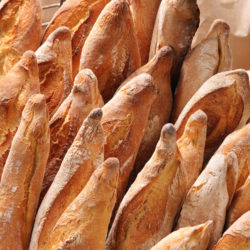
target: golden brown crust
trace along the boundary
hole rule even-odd
[[[25,51],[30,50],[34,51],[38,48],[40,39],[41,29],[41,8],[39,0],[3,0],[0,4],[0,18],[1,22],[0,27],[0,78],[8,72],[20,59]]]
[[[86,39],[94,24],[100,13],[104,7],[110,0],[80,0],[82,1],[76,0],[66,0],[63,4],[54,15],[52,19],[46,29],[42,41],[43,43],[47,39],[50,34],[58,28],[62,26],[66,26],[71,30],[72,34],[72,55],[73,77],[77,75],[79,68],[81,52]]]
[[[249,211],[244,214],[228,228],[214,248],[214,250],[243,250],[250,249],[250,211]]]
[[[250,210],[250,176],[249,174],[248,178],[242,187],[238,189],[235,193],[231,204],[228,211],[227,216],[226,226],[227,228],[233,224],[239,217],[245,213]]]
[[[230,152],[234,152],[237,156],[238,162],[238,178],[237,185],[236,189],[243,185],[245,181],[250,173],[249,167],[250,165],[250,123],[249,123],[242,128],[235,131],[227,136],[217,151],[218,152],[226,154]]]
[[[41,93],[45,95],[48,108],[50,116],[52,116],[66,97],[68,96],[71,90],[73,84],[72,79],[72,61],[71,38],[71,34],[68,28],[64,27],[60,27],[51,34],[46,41],[36,52],[37,59],[39,70],[39,74]]]
[[[165,125],[162,130],[160,139],[152,156],[140,173],[137,176],[136,180],[130,187],[123,199],[118,210],[107,240],[106,249],[148,249],[153,246],[160,240],[170,233],[174,222],[175,217],[190,186],[197,177],[202,166],[202,157],[204,149],[206,133],[206,116],[203,112],[199,111],[190,118],[183,136],[176,144],[176,132],[172,124]],[[193,157],[200,154],[201,155],[196,162]],[[195,136],[196,140],[192,140]]]
[[[187,54],[189,55],[186,56],[182,66],[180,76],[175,94],[173,116],[173,120],[176,120],[184,107],[191,98],[200,87],[203,83],[215,74],[223,71],[232,70],[232,59],[231,50],[229,46],[229,34],[230,28],[228,24],[222,20],[218,19],[213,22],[213,23],[205,39],[204,39]]]
[[[149,54],[151,41],[156,17],[161,0],[128,0],[134,24],[139,47],[140,49],[141,61],[142,65],[146,64],[148,61]]]
[[[116,95],[103,107],[103,114],[102,123],[106,137],[105,150],[105,160],[109,157],[115,157],[119,159],[120,165],[120,177],[117,195],[117,205],[121,200],[124,192],[127,185],[128,179],[133,168],[136,155],[146,128],[150,109],[155,97],[155,89],[151,76],[145,73],[144,73],[134,78],[118,91]]]
[[[38,69],[35,55],[32,51],[28,51],[24,53],[21,59],[0,81],[0,177],[1,177],[4,165],[8,155],[12,140],[14,136],[19,125],[21,119],[21,115],[25,105],[28,99],[32,94],[39,93],[39,86]]]
[[[129,7],[126,0],[114,0],[107,4],[104,8],[93,27],[88,37],[82,50],[80,65],[80,69],[90,68],[98,78],[99,89],[103,97],[105,102],[111,98],[120,84],[125,79],[138,68],[141,66],[139,49],[135,33],[134,26]]]
[[[149,161],[138,175],[134,183],[130,187],[123,199],[116,214],[115,219],[113,223],[107,239],[106,246],[106,250],[121,249],[143,249],[148,249],[166,235],[166,234],[154,241],[145,245],[145,241],[150,240],[154,235],[155,231],[158,231],[160,226],[158,222],[164,220],[165,210],[165,205],[168,195],[164,192],[175,174],[177,169],[176,165],[179,165],[175,156],[176,152],[176,132],[172,124],[167,124],[162,128],[161,136],[154,153]]]
[[[108,158],[93,174],[85,187],[77,197],[67,208],[59,219],[52,232],[46,249],[76,249],[74,250],[83,249],[87,249],[100,250],[104,249],[107,231],[113,208],[115,204],[119,175],[119,161],[115,158]]]
[[[61,105],[53,116],[50,121],[51,138],[50,153],[45,173],[43,185],[41,194],[40,199],[42,199],[46,193],[52,182],[57,172],[61,165],[63,159],[67,151],[71,145],[76,135],[84,120],[88,115],[92,109],[104,106],[103,105],[103,101],[98,89],[98,82],[96,77],[91,70],[86,69],[79,72],[75,79],[73,88],[70,94]]]
[[[95,169],[103,162],[104,141],[105,141],[104,133],[100,123],[102,115],[101,109],[95,109],[88,116],[83,123],[76,136],[74,141],[69,149],[53,182],[43,200],[38,210],[31,238],[30,249],[34,250],[37,249],[41,250],[46,249],[47,242],[50,234],[57,221],[70,203],[74,200],[84,187]]]
[[[48,113],[46,108],[45,97],[39,93],[30,97],[23,111],[21,123],[13,140],[9,155],[5,165],[1,181],[0,188],[0,249],[26,249],[28,246],[33,223],[35,216],[37,206],[42,183],[45,168],[49,152],[49,140]]]
[[[184,58],[189,49],[194,35],[198,27],[199,21],[199,10],[195,0],[163,0],[160,5],[157,15],[156,19],[152,38],[149,58],[151,59],[153,57],[157,50],[164,46],[171,46],[175,49],[175,54],[173,62],[173,66],[171,72],[172,80],[171,78],[172,86],[177,84],[179,72]]]
[[[170,250],[183,249],[202,250],[206,249],[208,244],[211,232],[213,228],[212,225],[212,221],[207,221],[206,223],[191,227],[185,227],[173,232],[163,239],[152,248],[150,249],[153,250]]]
[[[121,85],[119,89],[136,76],[142,73],[147,73],[151,75],[153,79],[153,82],[157,91],[157,95],[152,105],[149,116],[148,120],[148,124],[137,155],[133,176],[137,177],[136,176],[139,171],[140,171],[151,156],[159,139],[161,129],[168,120],[171,112],[172,104],[172,95],[170,81],[170,71],[172,64],[173,52],[173,48],[165,46],[160,49],[156,54],[148,63],[137,70],[126,79]]]
[[[211,159],[206,167],[190,189],[183,204],[179,219],[177,224],[177,228],[188,226],[192,226],[205,222],[203,221],[212,220],[213,222],[213,229],[208,247],[209,250],[214,246],[220,237],[225,223],[226,211],[229,206],[236,188],[238,171],[237,158],[235,154],[232,152],[225,156],[224,154],[216,153]]]
[[[247,121],[249,116],[250,104],[250,92],[249,79],[247,73],[243,70],[235,70],[231,71],[219,73],[207,80],[188,102],[182,111],[175,124],[177,131],[177,137],[180,137],[183,132],[184,127],[190,115],[194,112],[199,109],[203,110],[207,114],[208,120],[208,127],[206,144],[205,157],[207,158],[213,154],[214,152],[222,142],[226,136],[236,129],[243,127]]]

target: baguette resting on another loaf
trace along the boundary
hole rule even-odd
[[[68,28],[64,27],[61,27],[56,30],[49,36],[45,42],[36,52],[37,59],[39,70],[39,74],[41,93],[45,95],[48,108],[50,116],[52,116],[58,108],[62,102],[69,94],[71,90],[73,84],[72,79],[72,61],[71,38],[71,34]]]
[[[90,178],[88,182],[81,192],[67,208],[57,222],[50,236],[48,244],[46,248],[48,250],[66,249],[75,250],[85,249],[94,250],[103,250],[105,245],[105,241],[111,216],[116,200],[116,195],[119,178],[119,161],[115,158],[108,158],[104,163],[97,168]]]
[[[132,73],[141,66],[140,54],[132,17],[128,4],[126,0],[113,0],[107,4],[99,16],[84,45],[82,51],[79,70],[87,68],[91,69],[97,77],[100,91],[105,102],[106,102],[112,97],[116,90],[122,82],[124,80]]]
[[[39,93],[39,87],[38,68],[35,55],[32,51],[26,51],[23,55],[19,62],[0,80],[0,177],[1,177],[4,165],[8,155],[12,140],[16,132],[21,120],[21,115],[27,101],[31,95]]]
[[[207,221],[206,223],[191,227],[185,227],[173,232],[163,239],[152,248],[150,249],[153,250],[191,250],[189,249],[196,250],[204,250],[206,249],[209,242],[210,235],[213,228],[212,225],[212,221]]]
[[[49,237],[57,221],[67,207],[77,196],[85,186],[94,170],[103,162],[103,157],[104,143],[105,139],[102,127],[100,123],[102,115],[101,109],[95,109],[88,116],[83,123],[76,136],[74,141],[69,149],[53,182],[43,200],[37,213],[30,244],[30,250],[35,250],[37,249],[42,250],[46,248]]]
[[[72,143],[76,135],[84,120],[88,115],[92,109],[104,106],[103,105],[103,101],[98,89],[98,84],[97,79],[91,70],[87,69],[79,72],[75,79],[74,85],[70,94],[60,106],[56,112],[51,119],[49,124],[51,132],[50,153],[45,173],[42,191],[40,199],[42,199],[46,193],[60,167],[64,157]]]
[[[33,224],[35,217],[37,207],[49,151],[49,142],[50,138],[49,133],[48,118],[48,114],[44,95],[37,94],[30,97],[23,111],[20,125],[13,139],[9,155],[6,162],[0,185],[0,250],[6,250],[11,249],[16,250],[27,249]]]

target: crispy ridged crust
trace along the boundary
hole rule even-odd
[[[235,193],[231,204],[228,211],[227,215],[226,226],[227,228],[233,224],[239,217],[245,213],[250,210],[250,176],[249,174],[248,178],[242,187],[238,189]]]
[[[101,109],[94,109],[85,120],[80,128],[74,141],[66,154],[59,170],[53,182],[43,200],[38,210],[32,234],[30,246],[30,250],[40,249],[41,250],[46,249],[47,242],[53,228],[60,217],[69,204],[73,201],[85,186],[94,170],[103,162],[104,141],[105,141],[104,133],[100,123],[102,115]]]
[[[36,52],[37,60],[39,69],[39,73],[40,85],[41,93],[45,95],[48,108],[50,116],[52,116],[66,97],[68,96],[71,90],[73,84],[72,75],[72,62],[71,39],[71,34],[68,28],[64,27],[60,27],[51,34],[46,41]]]
[[[233,70],[235,71],[230,71],[219,73],[207,80],[188,102],[182,111],[175,124],[177,131],[177,137],[181,136],[187,120],[192,113],[199,109],[203,110],[208,115],[208,127],[206,144],[205,157],[207,160],[215,151],[222,142],[226,136],[236,129],[243,127],[246,123],[249,116],[250,108],[250,88],[248,74],[243,70]]]
[[[174,103],[173,119],[175,122],[183,108],[203,83],[215,74],[223,71],[232,70],[232,59],[231,50],[229,46],[229,40],[228,42],[230,28],[228,24],[222,20],[217,19],[213,22],[207,35],[205,39],[201,41],[198,45],[191,50],[185,58],[181,70],[180,77],[175,94]]]
[[[107,240],[106,249],[142,249],[140,250],[149,249],[168,234],[172,229],[175,217],[188,190],[198,175],[202,165],[206,133],[206,116],[203,112],[199,111],[191,117],[182,138],[176,142],[176,133],[173,125],[169,124],[165,125],[162,130],[160,139],[152,156],[129,189],[123,199],[118,210]],[[193,158],[199,155],[197,159]]]
[[[39,86],[38,69],[37,65],[36,58],[33,52],[27,50],[24,54],[19,62],[9,71],[7,75],[3,77],[0,81],[0,177],[1,177],[4,165],[8,155],[12,140],[15,134],[21,120],[21,115],[25,105],[29,97],[33,94],[39,93]]]
[[[103,114],[102,123],[106,137],[105,150],[105,159],[112,157],[118,158],[120,163],[120,176],[117,195],[117,206],[122,198],[127,185],[128,179],[133,168],[136,155],[140,145],[141,140],[147,127],[148,117],[150,109],[155,97],[155,88],[150,75],[144,73],[134,78],[123,87],[117,93],[103,108]]]
[[[15,136],[13,140],[9,155],[4,168],[0,186],[0,249],[27,249],[38,202],[40,192],[46,164],[49,152],[49,137],[48,114],[46,107],[45,97],[40,94],[35,94],[29,99],[22,114],[22,120]]]
[[[25,51],[30,50],[34,51],[38,48],[40,39],[41,29],[41,8],[39,0],[3,0],[0,4],[0,68],[0,78],[8,72],[20,59]]]
[[[136,34],[140,51],[142,65],[146,64],[148,61],[149,54],[151,41],[156,17],[161,0],[128,0],[130,7],[131,13],[133,20]]]
[[[195,0],[163,0],[160,5],[155,22],[151,45],[149,58],[151,59],[155,54],[157,50],[164,46],[171,46],[175,49],[175,54],[173,62],[173,66],[171,72],[172,79],[171,80],[173,88],[177,84],[179,72],[181,68],[182,62],[191,45],[192,39],[198,27],[199,21],[199,10]]]
[[[53,116],[50,121],[51,138],[50,153],[47,165],[41,194],[40,199],[42,199],[46,193],[52,182],[56,174],[59,169],[63,159],[67,151],[71,145],[76,135],[84,120],[88,115],[92,109],[104,106],[103,105],[103,101],[98,89],[98,83],[97,79],[91,70],[87,69],[79,72],[75,79],[73,88],[70,94],[61,105],[57,111]]]
[[[206,249],[208,244],[211,232],[213,228],[212,225],[212,221],[207,221],[206,223],[191,227],[185,227],[173,232],[163,239],[152,248],[150,249],[153,250],[170,250],[183,249],[202,250]]]
[[[216,153],[211,159],[206,167],[190,189],[184,202],[177,225],[177,228],[188,226],[194,226],[208,220],[213,220],[213,229],[209,243],[208,249],[212,249],[220,237],[225,223],[226,211],[230,204],[236,187],[238,175],[238,169],[237,158],[235,154],[232,152],[225,156],[224,154]]]
[[[216,245],[213,250],[245,250],[250,249],[250,211],[248,211],[230,226]]]
[[[236,189],[243,185],[247,178],[250,173],[249,169],[250,163],[250,123],[249,123],[242,128],[235,131],[227,136],[217,151],[218,152],[226,154],[230,152],[234,152],[236,155],[238,159],[238,178],[237,185]]]
[[[100,13],[104,7],[110,0],[67,0],[58,10],[54,15],[52,19],[46,29],[43,37],[42,42],[45,42],[49,35],[58,28],[62,26],[66,26],[71,30],[72,34],[72,55],[73,77],[77,75],[79,68],[81,52],[86,39],[94,24]]]
[[[140,171],[151,156],[159,139],[161,129],[168,120],[171,112],[172,104],[172,96],[170,80],[170,70],[172,65],[173,51],[171,47],[166,46],[158,50],[156,54],[148,63],[137,70],[126,79],[119,88],[119,89],[136,76],[142,73],[146,73],[151,75],[153,79],[153,82],[157,91],[157,95],[152,105],[149,116],[148,120],[148,124],[137,155],[133,176],[136,176],[139,171]]]
[[[93,27],[83,47],[80,62],[80,69],[88,68],[92,70],[98,79],[99,89],[103,97],[105,102],[111,98],[120,84],[125,79],[138,68],[141,66],[140,55],[137,39],[135,33],[134,26],[129,7],[126,0],[114,0],[107,4],[104,8]]]
[[[93,174],[85,187],[77,197],[67,208],[59,219],[52,232],[46,249],[50,250],[57,249],[69,249],[74,250],[84,249],[103,250],[105,245],[105,240],[113,208],[115,204],[119,175],[119,161],[115,158],[109,158],[100,166],[97,169]]]

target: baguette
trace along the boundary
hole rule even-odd
[[[128,77],[132,73],[141,66],[140,54],[133,22],[128,4],[125,0],[114,0],[107,4],[98,18],[85,42],[81,56],[79,69],[90,68],[98,78],[99,89],[106,103],[111,97],[112,97],[120,83]]]
[[[209,243],[208,249],[212,249],[220,237],[225,223],[226,211],[229,206],[236,188],[238,171],[237,158],[235,154],[232,152],[226,155],[218,153],[213,156],[202,173],[195,182],[189,191],[183,205],[177,225],[177,229],[188,226],[193,226],[204,222],[208,220],[213,220],[213,229]]]
[[[117,194],[117,207],[122,198],[128,182],[141,141],[147,126],[149,112],[155,97],[155,89],[151,76],[145,73],[144,73],[134,78],[118,91],[118,93],[102,108],[103,112],[102,124],[104,129],[104,133],[106,137],[106,141],[104,151],[104,155],[105,159],[112,157],[118,158],[120,163],[120,175]]]
[[[245,213],[250,210],[250,176],[249,174],[248,178],[242,187],[238,189],[235,193],[231,204],[228,211],[227,215],[226,226],[227,228],[233,224],[239,217]]]
[[[44,96],[40,94],[34,94],[28,101],[23,111],[21,123],[13,140],[8,158],[5,165],[0,185],[0,249],[4,250],[11,249],[19,250],[20,249],[27,249],[38,202],[45,168],[49,152],[49,137],[48,114]]]
[[[213,23],[205,39],[192,49],[185,58],[182,66],[179,80],[175,94],[175,98],[173,116],[173,120],[176,120],[183,109],[187,103],[195,93],[199,89],[203,83],[215,74],[223,71],[227,71],[232,69],[232,57],[231,50],[229,46],[229,34],[230,28],[228,24],[222,20],[217,19]]]
[[[173,66],[171,72],[171,77],[172,87],[174,88],[177,83],[182,62],[191,45],[192,39],[198,27],[199,23],[199,9],[197,5],[196,0],[162,0],[157,15],[156,19],[151,43],[149,59],[151,59],[155,54],[157,50],[164,46],[170,46],[174,48],[175,54],[173,61]]]
[[[7,74],[7,73],[21,58],[24,52],[31,50],[35,51],[39,46],[41,30],[41,16],[42,14],[40,2],[39,0],[2,0],[0,3],[0,18],[1,22],[0,27],[0,78]]]
[[[191,227],[185,227],[173,232],[163,239],[152,248],[150,249],[153,250],[166,250],[166,249],[170,250],[183,249],[202,250],[206,249],[208,244],[211,232],[213,227],[212,226],[212,221],[207,221],[206,223]]]
[[[43,185],[41,194],[40,199],[42,199],[46,193],[52,182],[61,165],[63,159],[74,139],[85,118],[86,118],[92,109],[97,108],[103,106],[103,101],[98,89],[98,84],[97,79],[91,70],[87,69],[79,72],[75,79],[73,88],[70,94],[61,105],[54,115],[51,119],[49,124],[51,132],[51,136],[50,153],[45,173]]]
[[[160,139],[152,156],[140,173],[138,175],[135,181],[130,187],[123,199],[117,212],[108,237],[106,245],[107,250],[115,249],[119,250],[124,249],[128,250],[137,249],[146,250],[152,247],[169,233],[170,233],[173,226],[175,217],[188,190],[192,183],[197,177],[202,166],[202,157],[205,144],[206,132],[206,115],[202,112],[198,110],[190,119],[182,138],[176,144],[176,132],[172,124],[165,125],[162,130]],[[200,156],[195,159],[195,156]]]
[[[67,97],[71,90],[73,84],[72,81],[72,62],[71,39],[71,34],[68,28],[64,27],[60,27],[51,34],[46,41],[36,52],[37,59],[39,70],[39,74],[41,93],[45,95],[48,108],[50,116],[52,116],[58,108],[64,99]]]
[[[49,237],[57,221],[71,202],[73,201],[85,186],[94,170],[103,162],[104,152],[104,133],[100,123],[102,115],[101,109],[95,109],[88,116],[83,123],[77,134],[73,143],[69,149],[53,182],[43,200],[38,210],[32,234],[30,245],[30,250],[35,250],[37,249],[42,250],[47,249],[47,245]]]
[[[235,131],[227,136],[217,151],[226,154],[229,152],[233,152],[237,155],[238,161],[238,179],[236,189],[243,185],[247,178],[250,173],[249,169],[250,163],[250,123],[249,123],[242,128]]]
[[[72,34],[72,55],[73,77],[77,75],[79,68],[81,52],[86,39],[94,24],[100,13],[104,7],[110,0],[66,0],[63,4],[57,11],[54,15],[46,29],[43,37],[42,42],[45,42],[49,35],[53,32],[58,28],[62,26],[66,26],[71,30]]]
[[[103,250],[105,245],[105,240],[113,208],[115,204],[119,175],[119,161],[115,158],[108,158],[102,165],[97,168],[82,191],[76,198],[67,208],[59,219],[52,232],[46,249],[50,250],[63,249],[69,249],[73,250],[84,249]]]
[[[165,46],[159,50],[156,54],[148,63],[137,70],[126,79],[121,85],[119,89],[136,76],[142,73],[147,73],[151,75],[153,79],[154,84],[157,90],[157,95],[152,105],[149,116],[147,128],[141,143],[137,156],[135,164],[134,175],[136,176],[139,171],[140,171],[151,156],[159,139],[161,129],[168,120],[171,112],[172,104],[172,96],[170,78],[170,72],[172,64],[173,52],[173,48]]]
[[[188,102],[182,111],[175,124],[177,131],[177,138],[181,136],[187,120],[192,113],[199,109],[203,110],[208,115],[208,129],[206,143],[205,156],[206,160],[211,156],[223,141],[225,137],[236,129],[243,127],[246,123],[250,112],[250,87],[247,73],[243,70],[236,70],[219,73],[207,80]]]
[[[25,105],[30,96],[34,94],[39,93],[39,87],[38,68],[35,55],[32,51],[26,51],[20,60],[0,81],[0,177],[1,177],[4,165],[8,155],[12,140],[14,136],[19,125],[21,119],[21,115]]]
[[[250,249],[250,210],[243,215],[229,227],[229,229],[224,233],[222,238],[219,241],[214,248],[214,250],[245,250]]]
[[[151,40],[155,21],[159,6],[161,2],[161,0],[128,0],[129,3],[132,16],[135,27],[136,35],[137,38],[140,51],[142,65],[146,64],[148,62]]]

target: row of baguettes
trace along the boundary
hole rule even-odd
[[[195,244],[198,249],[212,248],[221,236],[225,222],[229,228],[215,247],[219,249],[224,244],[230,249],[246,249],[249,245],[249,217],[247,212],[249,208],[249,176],[243,180],[237,177],[248,170],[250,129],[249,124],[229,135],[211,159],[201,174],[207,127],[207,115],[199,109],[189,118],[182,136],[177,140],[175,127],[171,124],[164,125],[160,138],[154,153],[123,198],[116,213],[106,243],[106,249],[150,249],[168,234],[155,248],[170,244],[184,245]],[[119,157],[104,159],[105,131],[102,126],[102,119],[106,110],[94,109],[83,123],[73,143],[68,151],[56,176],[37,213],[29,249],[55,249],[62,248],[77,249],[82,248],[103,249],[110,219],[118,197],[121,171],[119,171]],[[49,130],[48,115],[44,96],[36,93],[28,101],[23,112],[21,123],[13,140],[11,150],[5,166],[1,182],[1,200],[0,237],[9,239],[12,241],[1,241],[1,249],[20,249],[27,248],[37,205],[44,171],[49,152]],[[238,159],[243,162],[243,170],[239,168]],[[238,181],[245,183],[237,190]],[[229,238],[234,231],[238,232],[235,237]],[[170,234],[174,227],[180,230]],[[241,248],[235,248],[239,242]],[[99,236],[97,241],[96,236],[97,231]],[[96,151],[99,146],[100,151]]]
[[[5,0],[0,3],[1,30],[0,45],[0,108],[0,176],[0,240],[0,249],[149,249],[188,248],[203,249],[247,249],[249,245],[249,184],[250,126],[246,124],[250,116],[250,91],[248,73],[243,70],[230,71],[232,64],[232,57],[228,42],[229,26],[222,20],[215,21],[207,35],[194,49],[188,50],[199,22],[199,11],[195,0],[170,0],[154,1],[120,0],[106,1],[100,0],[76,1],[68,0],[57,12],[47,28],[40,47],[41,9],[38,0]],[[175,125],[166,124],[171,118]],[[174,97],[171,93],[178,84]],[[219,241],[224,229],[229,228]]]

